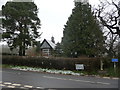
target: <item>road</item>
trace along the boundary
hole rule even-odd
[[[24,71],[8,69],[2,69],[2,81],[0,81],[0,87],[7,88],[24,88],[22,89],[31,88],[41,89],[50,88],[54,88],[54,89],[51,89],[54,90],[55,89],[56,90],[55,88],[111,88],[111,89],[114,88],[118,88],[118,81],[117,79],[113,79],[101,78],[95,77],[79,76],[65,75],[57,74],[53,74],[38,72],[34,72]]]

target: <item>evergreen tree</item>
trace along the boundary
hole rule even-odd
[[[90,56],[97,56],[102,54],[103,53],[103,49],[104,39],[102,31],[100,27],[99,23],[93,14],[92,9],[91,11],[91,6],[87,3],[88,4],[84,4],[80,2],[76,2],[78,3],[75,3],[75,7],[72,11],[72,13],[70,17],[69,17],[67,22],[64,28],[63,35],[62,43],[63,45],[63,49],[65,56],[71,57],[75,57],[83,55]]]
[[[55,50],[55,54],[57,57],[61,57],[62,55],[62,47],[61,43],[58,42],[56,45]]]
[[[36,53],[40,53],[40,43],[41,45],[40,41],[38,41],[36,47]]]
[[[40,35],[38,31],[37,31],[40,27],[40,20],[37,15],[38,11],[38,9],[36,5],[35,6],[34,2],[8,2],[3,6],[2,7],[2,13],[4,17],[3,20],[3,27],[5,30],[3,32],[3,36],[2,34],[3,39],[7,41],[8,44],[11,49],[15,48],[19,48],[19,54],[20,56],[24,56],[25,54],[25,50],[26,50],[28,46],[34,45],[38,44],[36,43],[36,39],[40,37]]]

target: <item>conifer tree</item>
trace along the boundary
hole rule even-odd
[[[70,17],[69,17],[67,22],[65,26],[64,27],[62,42],[63,46],[63,49],[65,56],[71,57],[75,57],[83,55],[90,56],[96,56],[101,55],[104,51],[104,46],[103,48],[104,43],[104,39],[102,31],[98,21],[93,14],[92,9],[91,11],[91,6],[87,3],[88,4],[84,4],[80,2],[76,2],[78,3],[75,3],[75,7],[72,11],[72,13]]]
[[[38,11],[38,9],[34,2],[7,2],[6,4],[2,6],[2,13],[3,17],[4,17],[2,21],[4,30],[3,33],[2,38],[6,41],[7,41],[8,44],[12,51],[13,48],[19,48],[19,54],[20,56],[24,56],[25,54],[25,50],[26,50],[28,46],[34,45],[38,44],[36,43],[36,39],[40,37],[40,35],[38,31],[38,30],[40,27],[40,20],[37,15]]]

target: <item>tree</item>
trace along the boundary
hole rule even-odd
[[[61,43],[58,42],[56,45],[54,54],[56,54],[54,55],[58,57],[62,56],[63,50],[62,52],[62,47]]]
[[[38,44],[36,43],[36,39],[40,37],[41,34],[39,34],[38,30],[40,27],[40,20],[37,15],[38,11],[38,9],[36,5],[35,6],[34,2],[7,2],[6,4],[2,6],[2,13],[4,18],[3,19],[3,27],[5,30],[3,32],[3,36],[2,34],[3,40],[7,41],[8,44],[12,51],[13,48],[19,48],[19,55],[21,56],[25,56],[25,50],[26,50],[28,46],[34,45]]]
[[[119,41],[120,37],[120,1],[116,1],[118,2],[111,0],[111,2],[108,2],[107,0],[103,2],[100,2],[100,3],[96,9],[95,8],[96,12],[96,15],[99,19],[102,25],[107,28],[107,31],[105,31],[109,34],[106,34],[107,40],[106,44],[107,50],[109,57],[115,57],[120,56],[120,53],[118,52],[119,50],[118,51],[119,47],[118,47],[119,45],[117,44],[120,44],[120,39]]]
[[[109,38],[107,39],[105,44],[107,53],[108,53],[108,57],[112,57],[111,58],[119,56],[118,55],[118,42],[119,38],[118,35],[111,34],[107,37]]]
[[[98,17],[103,25],[108,28],[111,33],[114,34],[119,35],[120,38],[120,27],[119,29],[120,25],[120,0],[117,5],[114,1],[111,2],[113,3],[111,3],[106,0],[106,2],[100,2],[100,4],[96,10],[98,11],[96,12]],[[108,8],[110,7],[113,9],[109,10],[105,10]]]
[[[40,41],[38,41],[36,47],[36,53],[40,53],[40,45],[41,45]]]
[[[99,56],[103,54],[104,50],[104,40],[103,33],[101,29],[102,29],[98,21],[94,15],[92,14],[94,14],[91,9],[91,7],[88,3],[86,4],[80,3],[82,2],[77,2],[76,4],[75,2],[75,7],[72,11],[72,13],[70,17],[69,17],[67,22],[64,28],[62,41],[63,47],[63,51],[65,55],[66,56],[71,57],[75,57],[83,55],[90,56]]]

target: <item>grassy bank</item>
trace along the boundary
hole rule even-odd
[[[21,66],[14,65],[10,65],[4,64],[3,63],[2,68],[9,68],[18,70],[29,71],[43,72],[52,73],[59,74],[74,75],[83,75],[81,76],[88,75],[94,76],[109,77],[119,77],[118,68],[115,73],[113,68],[106,69],[106,70],[101,72],[97,72],[93,71],[93,72],[82,71],[78,71],[74,70],[75,71],[66,70],[62,70],[52,69],[44,68],[46,69],[35,67]]]

